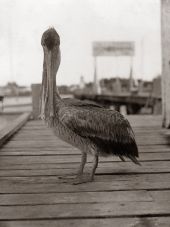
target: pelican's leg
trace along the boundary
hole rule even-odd
[[[94,179],[95,172],[98,165],[98,155],[95,155],[94,157],[92,169],[90,176],[89,178],[89,176],[83,177],[82,175],[78,177],[72,181],[72,184],[76,184],[74,185],[79,184],[80,184],[88,182],[92,182]]]
[[[87,161],[87,154],[83,152],[81,157],[81,161],[77,174],[76,178],[78,178],[82,176],[83,174],[84,167]]]
[[[95,172],[97,167],[98,167],[98,155],[95,155],[94,158],[93,162],[92,171],[90,176],[90,180],[93,181],[94,179]]]
[[[86,164],[87,158],[87,154],[83,152],[81,158],[81,162],[76,176],[60,176],[59,179],[64,179],[65,181],[62,182],[64,183],[68,182],[65,180],[67,180],[78,179],[82,177],[85,164]]]

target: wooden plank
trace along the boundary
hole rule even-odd
[[[19,165],[8,165],[0,168],[0,177],[7,176],[40,176],[55,176],[69,174],[75,174],[80,164],[76,163],[69,163],[67,164],[45,164],[47,165],[41,164]],[[162,161],[158,162],[144,162],[142,163],[142,167],[136,167],[134,164],[130,163],[113,163],[107,162],[100,163],[98,168],[96,172],[96,174],[101,175],[105,175],[111,174],[109,175],[122,174],[136,174],[157,173],[170,173],[170,161]],[[92,165],[91,163],[87,163],[85,168],[85,172],[89,172]]]
[[[0,206],[9,205],[46,205],[58,204],[65,203],[63,204],[73,203],[71,204],[80,203],[104,203],[109,202],[140,201],[153,201],[153,199],[148,191],[140,190],[142,191],[124,191],[102,192],[88,192],[56,193],[32,194],[0,194]],[[166,193],[162,191],[160,197],[158,192],[157,197],[161,198],[161,197],[169,195],[169,194],[163,195]]]
[[[64,203],[64,204],[73,203],[71,204],[78,203],[94,203],[113,202],[142,201],[168,201],[170,197],[170,191],[151,191],[141,190],[139,191],[128,191],[96,192],[88,192],[60,193],[29,194],[0,194],[0,206],[7,205],[41,205],[48,205]]]
[[[62,157],[54,155],[50,155],[52,156],[1,156],[0,163],[0,167],[4,166],[5,165],[11,164],[11,165],[15,163],[16,164],[25,164],[44,163],[62,163],[79,162],[80,160],[80,158],[76,156],[62,156]],[[165,160],[169,161],[170,159],[170,153],[166,152],[158,153],[141,153],[140,156],[139,161],[143,162],[144,161],[161,161]],[[111,157],[109,158],[105,158],[106,161],[106,159],[108,160],[117,162],[121,162],[121,160],[119,158],[115,157]],[[127,162],[131,162],[131,161],[127,159]],[[91,156],[88,157],[91,158]]]
[[[128,115],[127,117],[129,121],[132,125],[134,127],[138,126],[142,127],[140,126],[145,127],[151,126],[154,127],[152,126],[157,126],[161,127],[162,125],[162,116],[158,115],[159,116],[147,115]]]
[[[15,133],[26,123],[30,116],[30,113],[25,113],[23,114],[17,118],[8,125],[3,129],[0,132],[0,147],[5,143],[7,139],[8,139]]]
[[[104,167],[112,170],[113,171],[124,171],[128,169],[130,171],[134,171],[142,173],[144,173],[148,171],[144,169],[146,169],[150,168],[151,170],[149,171],[158,172],[156,171],[163,172],[165,172],[165,170],[169,171],[169,161],[159,161],[153,162],[148,161],[146,162],[142,162],[142,166],[137,166],[130,162],[113,162],[115,163],[109,162],[100,162],[99,164],[99,168],[100,168]],[[1,170],[26,170],[49,170],[49,171],[53,169],[68,169],[72,168],[73,169],[77,169],[79,165],[79,163],[59,163],[57,164],[53,163],[49,163],[43,164],[45,163],[35,164],[29,163],[31,164],[18,164],[12,163],[14,164],[6,165],[2,165],[0,169]],[[86,165],[88,169],[91,165],[91,162],[86,164]]]
[[[26,220],[42,219],[63,218],[85,218],[83,217],[90,218],[97,218],[116,217],[120,217],[124,216],[128,217],[132,217],[140,215],[170,215],[170,201],[148,202],[127,202],[112,202],[99,204],[93,203],[69,204],[42,205],[12,206],[3,206],[0,212],[0,219],[3,220],[22,220],[26,219]]]
[[[150,217],[152,218],[144,217],[138,217],[140,218],[134,217],[136,218],[108,218],[100,219],[96,218],[90,219],[72,219],[74,218],[63,220],[37,220],[17,221],[1,221],[0,224],[1,227],[48,227],[46,226],[55,227],[97,227],[101,226],[110,227],[118,227],[116,226],[125,227],[152,227],[156,226],[169,227],[170,219],[170,217]]]
[[[161,191],[163,192],[159,191],[152,191],[151,190],[150,195],[154,200],[159,201],[169,201],[170,197],[170,190],[168,191]]]
[[[169,172],[164,174],[157,174],[131,175],[114,175],[96,176],[94,183],[89,183],[78,185],[72,185],[63,183],[55,176],[50,176],[44,177],[46,176],[22,177],[10,177],[12,178],[6,177],[0,178],[0,193],[6,194],[9,193],[41,193],[64,192],[68,192],[99,191],[128,190],[170,190],[170,176]]]

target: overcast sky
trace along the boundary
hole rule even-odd
[[[160,0],[0,0],[0,86],[5,84],[9,81],[15,81],[21,85],[28,85],[41,82],[42,72],[43,53],[40,43],[42,33],[51,26],[55,27],[59,34],[61,39],[61,50],[62,56],[61,65],[57,77],[58,84],[73,84],[78,83],[82,74],[86,82],[93,80],[93,72],[92,41],[135,41],[134,74],[135,78],[151,79],[161,72],[161,58],[160,35]],[[98,60],[98,74],[99,78],[116,76],[129,77],[129,65],[130,61],[128,57],[100,57]]]

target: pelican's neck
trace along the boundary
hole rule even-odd
[[[60,100],[61,100],[60,93],[59,95],[58,87],[56,83],[56,78],[60,64],[61,58],[61,54],[60,49],[59,47],[58,51],[56,65],[57,70],[56,71],[56,75],[54,79],[55,88],[54,91],[55,92],[54,96],[56,100],[56,102]]]

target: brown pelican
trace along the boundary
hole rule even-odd
[[[56,76],[60,63],[60,37],[54,28],[51,28],[43,33],[41,42],[44,52],[43,75],[42,83],[41,106],[41,118],[45,120],[52,129],[56,136],[76,147],[81,150],[82,154],[81,163],[76,177],[70,181],[74,184],[78,184],[84,182],[93,181],[95,172],[98,165],[98,157],[103,156],[114,155],[119,157],[123,161],[125,161],[124,157],[131,159],[134,163],[139,164],[137,159],[138,155],[138,149],[135,140],[134,134],[128,120],[123,117],[119,112],[107,109],[97,104],[86,101],[81,101],[74,99],[61,99],[58,91],[56,87]],[[91,173],[88,177],[83,176],[83,171],[87,158],[87,154],[93,155],[94,159]]]

